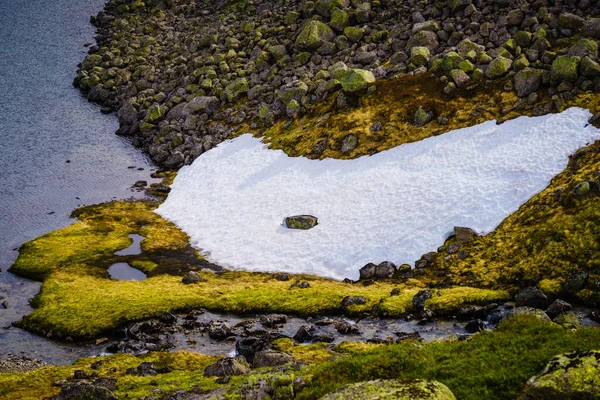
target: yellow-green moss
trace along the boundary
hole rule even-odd
[[[124,354],[119,354],[112,356],[81,359],[71,366],[56,366],[46,367],[24,373],[0,373],[0,400],[18,399],[23,400],[36,400],[56,395],[61,390],[53,382],[71,378],[75,370],[82,370],[89,374],[95,372],[101,377],[113,377],[118,379],[117,388],[114,392],[120,398],[138,399],[151,394],[151,390],[157,388],[170,392],[179,389],[189,389],[193,386],[198,386],[205,390],[209,390],[219,386],[212,378],[203,378],[203,369],[218,358],[195,353],[185,352],[164,353],[154,352],[145,355],[135,356]],[[128,368],[134,368],[143,362],[149,362],[154,364],[155,368],[169,367],[174,370],[169,373],[148,377],[142,377],[124,374]],[[93,363],[100,364],[95,370],[90,367]]]
[[[468,255],[458,258],[458,252],[449,255],[445,250],[455,240],[451,239],[440,250],[434,264],[425,270],[436,282],[443,273],[446,284],[457,285],[473,285],[492,288],[515,288],[521,281],[540,281],[540,287],[550,294],[559,294],[572,273],[579,271],[590,274],[586,289],[591,291],[582,293],[581,300],[598,298],[592,294],[599,292],[592,284],[599,278],[596,271],[600,268],[600,213],[598,192],[591,191],[583,196],[573,195],[573,189],[580,183],[586,181],[597,181],[600,168],[600,141],[579,151],[572,157],[568,168],[553,179],[549,187],[531,199],[510,216],[494,231],[483,237],[477,237],[472,243],[461,248]]]
[[[489,304],[493,302],[500,302],[509,300],[511,297],[507,291],[499,290],[491,290],[468,287],[455,287],[450,289],[432,290],[432,297],[425,302],[426,306],[435,312],[444,312],[448,310],[454,310],[465,304]]]
[[[291,354],[296,359],[310,363],[319,363],[330,360],[335,357],[335,353],[329,350],[329,345],[325,343],[318,343],[305,345],[296,343],[292,340],[287,338],[283,338],[274,341],[273,344],[275,349],[281,351]]]

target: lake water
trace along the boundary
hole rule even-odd
[[[0,353],[30,351],[35,348],[44,353],[55,352],[53,357],[39,357],[55,361],[66,350],[65,357],[73,359],[73,351],[55,347],[50,342],[14,329],[2,329],[29,311],[28,301],[39,289],[39,284],[19,279],[6,271],[18,254],[13,249],[25,242],[45,233],[70,224],[69,213],[79,205],[93,204],[117,198],[141,197],[129,188],[138,180],[155,181],[148,177],[153,167],[145,157],[125,140],[113,134],[118,127],[115,115],[103,115],[97,106],[88,103],[72,85],[77,66],[87,52],[84,44],[94,42],[94,29],[88,19],[102,9],[104,2],[100,0],[0,0],[0,269],[0,296],[8,299],[9,309],[0,308]]]

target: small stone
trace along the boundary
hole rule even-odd
[[[358,146],[358,137],[353,134],[352,134],[345,136],[342,142],[341,153],[344,154],[348,154]]]
[[[515,297],[515,301],[516,301],[518,305],[523,306],[533,307],[539,309],[545,309],[548,307],[549,303],[547,296],[540,289],[536,287],[527,287],[519,290]]]
[[[347,296],[343,298],[341,303],[341,307],[345,309],[352,305],[362,305],[366,304],[366,298],[363,296]]]
[[[430,122],[433,118],[434,116],[432,112],[428,112],[421,106],[420,105],[418,109],[415,113],[414,121],[414,125],[417,127],[421,127],[425,125]]]

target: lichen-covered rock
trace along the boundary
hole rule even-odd
[[[335,9],[341,9],[346,8],[350,5],[348,0],[317,0],[315,7],[315,11],[319,14],[324,17],[328,17],[332,14]]]
[[[250,369],[244,357],[238,356],[239,357],[232,358],[228,357],[221,359],[214,363],[206,367],[204,372],[204,376],[209,377],[215,377],[232,376],[243,375],[249,373]]]
[[[576,81],[578,77],[578,70],[581,58],[576,56],[562,55],[556,57],[552,64],[551,71],[551,79],[556,82],[559,81]]]
[[[299,215],[295,216],[292,216],[285,218],[285,224],[287,228],[292,229],[306,230],[311,229],[317,225],[318,221],[317,217],[309,215]]]
[[[515,74],[513,82],[514,82],[514,88],[516,92],[518,97],[526,97],[535,92],[539,89],[542,82],[543,78],[544,71],[542,70],[531,68],[525,68]]]
[[[347,12],[343,10],[338,9],[334,9],[331,13],[331,19],[329,25],[334,29],[338,31],[343,31],[346,26],[348,25],[349,21],[349,16]]]
[[[190,102],[184,102],[177,105],[170,110],[167,114],[166,119],[170,120],[182,118],[186,118],[187,116],[196,114],[199,115],[205,113],[209,115],[213,114],[220,106],[220,102],[218,98],[214,96],[201,96],[193,98]]]
[[[551,360],[540,374],[531,378],[528,382],[524,394],[518,399],[523,400],[558,400],[595,399],[600,398],[600,350],[579,353],[575,352],[557,356]]]
[[[492,60],[488,66],[486,72],[486,76],[491,79],[495,79],[503,76],[509,71],[511,67],[513,62],[511,59],[500,56]]]
[[[585,38],[581,38],[569,48],[568,54],[572,56],[576,56],[581,57],[588,56],[594,59],[598,57],[598,45],[596,41],[591,39]]]
[[[579,328],[581,324],[579,316],[575,312],[569,311],[565,311],[555,318],[554,322],[568,329],[575,329]]]
[[[417,33],[421,31],[429,31],[436,32],[441,29],[440,28],[439,24],[437,21],[433,20],[428,20],[430,21],[419,22],[421,23],[416,23],[413,25],[412,32],[413,34]]]
[[[600,76],[600,64],[593,60],[589,57],[583,57],[580,64],[580,71],[582,75],[586,77],[593,78]]]
[[[303,96],[307,94],[309,87],[303,82],[299,81],[295,81],[285,85],[280,88],[279,93],[279,98],[284,106],[284,107],[288,107],[289,103],[294,100],[299,103]]]
[[[449,72],[450,71],[454,69],[458,69],[461,62],[465,59],[457,53],[453,51],[451,51],[444,55],[441,66],[444,70]]]
[[[356,43],[360,42],[364,34],[364,30],[360,28],[356,27],[349,27],[351,26],[344,28],[344,34],[351,42]]]
[[[204,280],[201,276],[199,272],[195,271],[189,271],[184,277],[182,280],[182,283],[187,284],[191,284],[199,282],[201,282]]]
[[[417,380],[401,381],[403,380],[372,380],[374,381],[361,382],[348,385],[322,398],[321,400],[455,400],[455,397],[448,387],[441,383],[435,381]]]
[[[342,142],[341,150],[340,150],[342,154],[348,154],[358,146],[358,137],[353,134],[352,134],[345,136]]]
[[[352,93],[361,92],[365,90],[376,82],[375,75],[371,72],[366,70],[358,69],[346,69],[344,70],[339,70],[335,72],[335,76],[340,82],[344,91],[348,93]]]
[[[331,42],[335,39],[335,35],[330,27],[322,22],[314,20],[310,20],[304,27],[295,42],[297,47],[309,50],[316,50],[326,42]]]
[[[431,57],[430,51],[427,47],[418,46],[411,48],[411,63],[418,67],[426,65],[429,61]]]
[[[438,38],[435,32],[423,30],[416,33],[408,42],[407,47],[411,48],[417,46],[425,47],[429,48],[432,52],[437,49],[439,45]]]
[[[226,87],[224,93],[228,102],[233,102],[238,99],[243,95],[248,93],[249,89],[249,85],[246,78],[238,78],[233,82]]]

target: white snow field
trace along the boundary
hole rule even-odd
[[[209,260],[223,266],[254,271],[276,271],[313,274],[340,279],[346,277],[357,279],[361,267],[370,262],[388,261],[413,265],[423,254],[438,249],[456,226],[470,227],[482,234],[489,233],[521,205],[548,185],[551,179],[566,168],[569,156],[579,148],[600,138],[599,130],[586,123],[591,115],[587,110],[572,108],[558,114],[532,118],[523,117],[498,125],[492,121],[401,146],[373,155],[350,160],[291,158],[281,151],[268,149],[259,139],[245,135],[219,145],[180,170],[167,199],[157,210],[160,215],[175,223],[191,237],[191,245],[202,250]],[[318,226],[306,231],[287,229],[283,224],[284,217],[307,213],[318,217]]]

